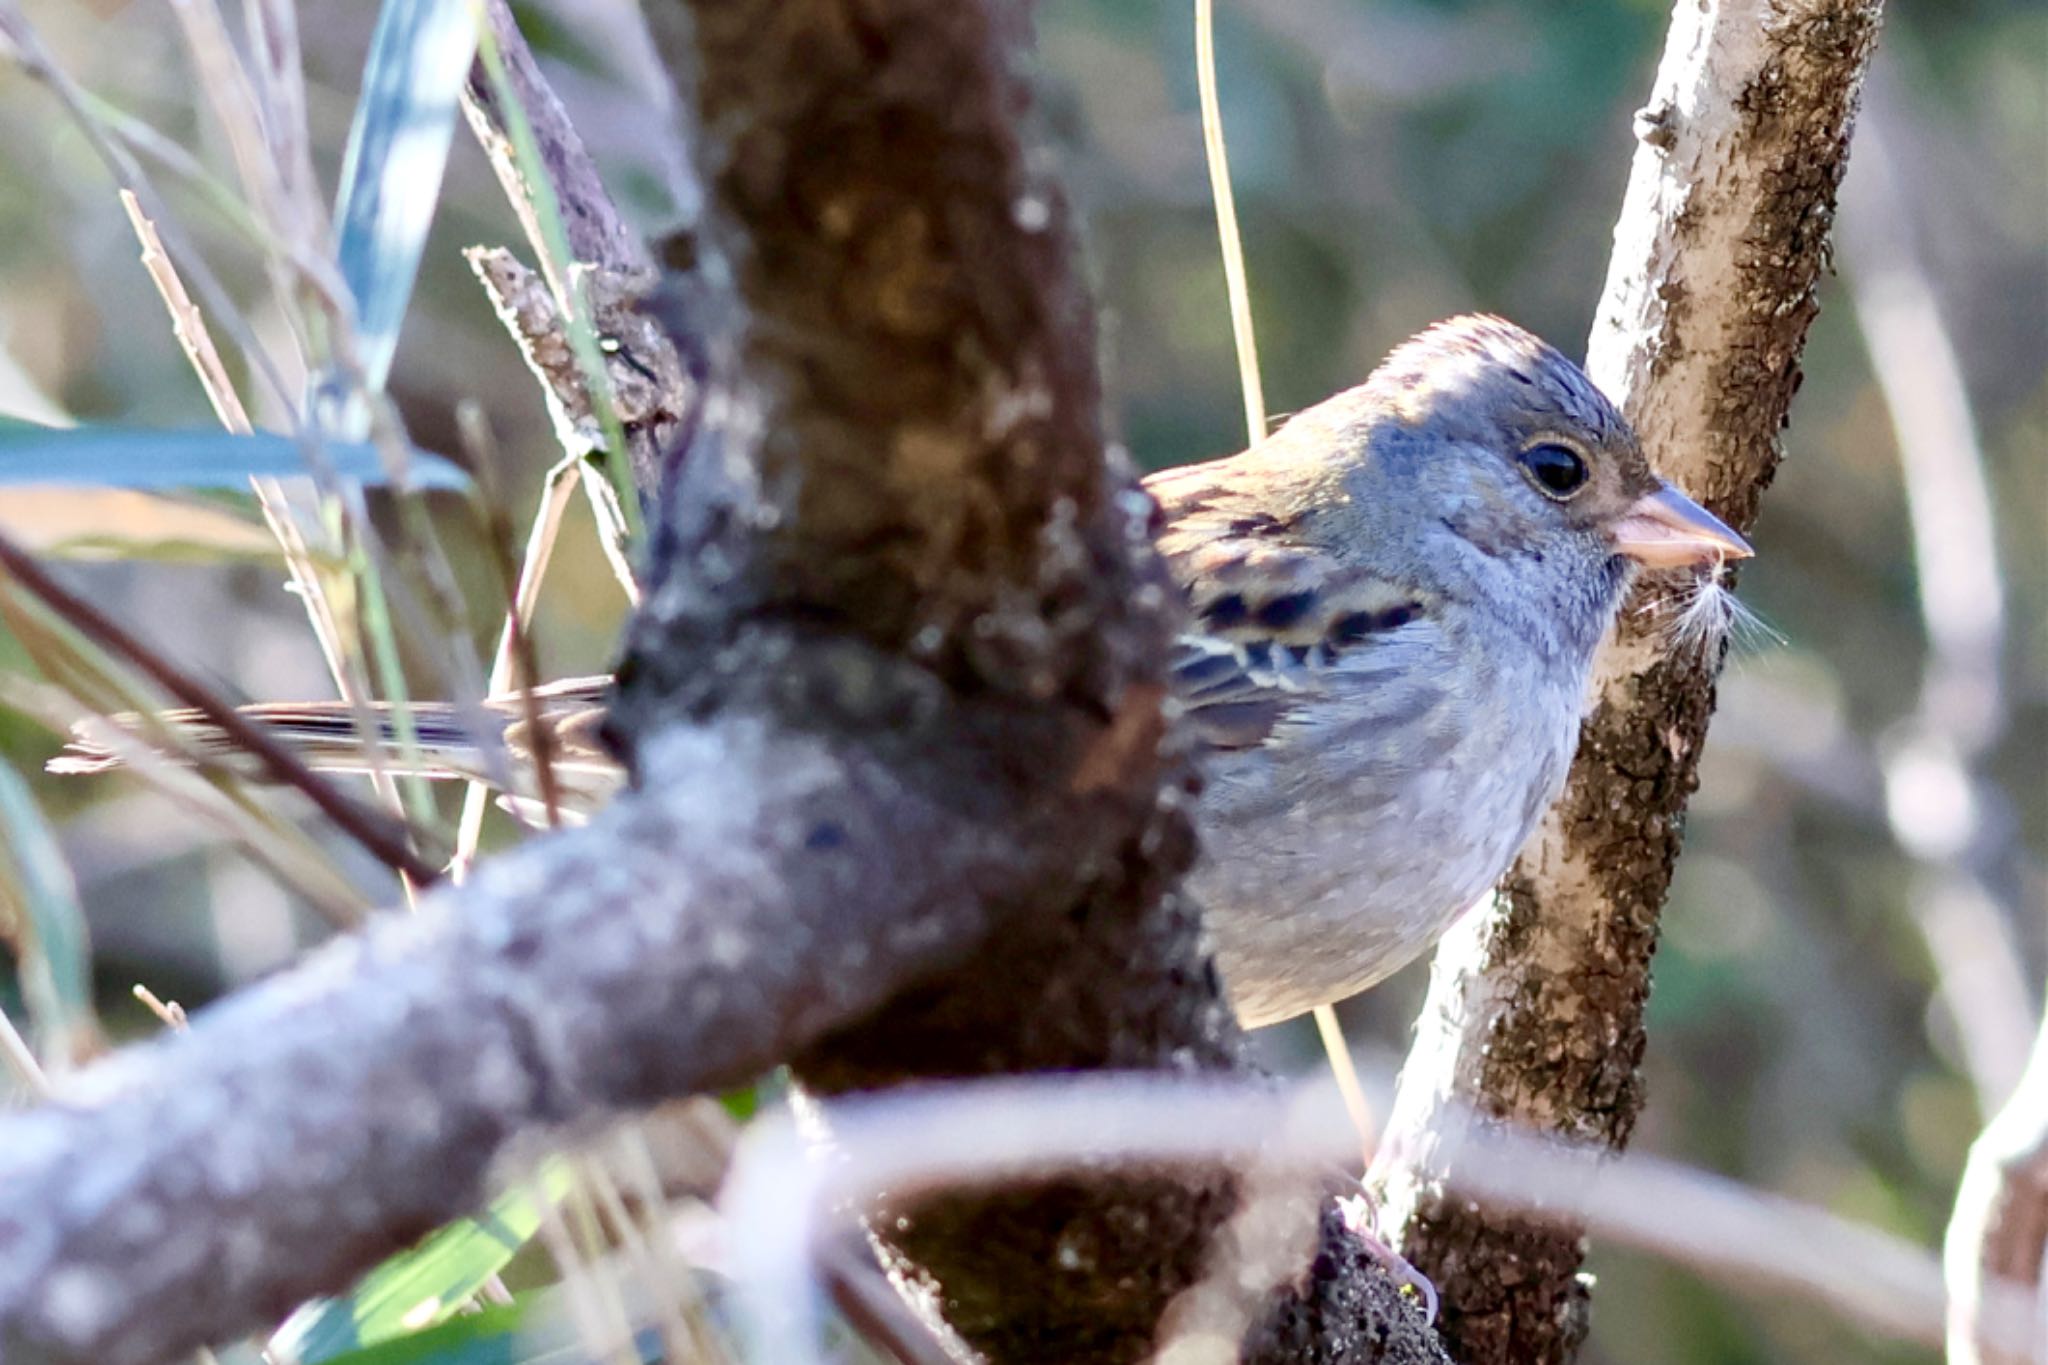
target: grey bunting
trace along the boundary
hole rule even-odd
[[[1363,990],[1415,958],[1502,875],[1562,786],[1576,743],[1591,662],[1637,566],[1686,569],[1750,555],[1744,538],[1655,475],[1628,423],[1573,362],[1522,329],[1495,317],[1465,316],[1438,324],[1395,349],[1364,383],[1303,412],[1243,454],[1153,474],[1144,483],[1164,514],[1158,545],[1192,605],[1194,630],[1178,642],[1170,670],[1179,708],[1205,753],[1198,816],[1205,851],[1192,877],[1232,1003],[1247,1027],[1272,1023]],[[582,810],[601,802],[622,776],[598,739],[608,678],[563,680],[536,691],[562,791]],[[521,699],[495,698],[465,720],[446,705],[414,707],[418,746],[428,776],[490,780],[482,723],[517,763],[533,751]],[[345,704],[258,705],[247,709],[319,768],[362,772],[368,757]],[[118,761],[82,738],[51,764],[52,771],[95,772]],[[166,716],[200,752],[228,752],[227,741],[187,712]],[[533,800],[528,786],[507,798],[516,808]]]

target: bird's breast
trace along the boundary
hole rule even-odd
[[[1278,742],[1215,757],[1199,811],[1205,854],[1190,881],[1204,911],[1231,996],[1246,1024],[1271,1022],[1362,990],[1419,955],[1502,875],[1562,783],[1576,739],[1582,679],[1533,680],[1520,668],[1448,659],[1412,661],[1398,680],[1361,676],[1354,684],[1369,695],[1346,697],[1340,678],[1327,698]]]

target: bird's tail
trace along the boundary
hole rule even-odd
[[[389,703],[368,704],[369,726],[359,725],[355,710],[346,702],[269,703],[240,707],[237,713],[290,747],[314,769],[339,772],[368,772],[378,768],[391,774],[484,781],[514,791],[532,790],[533,740],[522,695],[491,697],[481,707],[463,708],[440,702],[413,703],[408,709],[413,734],[410,746],[402,741],[396,717]],[[609,775],[617,769],[598,737],[608,677],[570,679],[533,689],[554,767],[560,772]],[[180,743],[172,758],[231,757],[245,752],[235,738],[195,709],[155,712],[152,725],[133,713],[110,718],[114,724],[146,743],[167,728]],[[67,774],[96,774],[124,766],[122,752],[105,742],[104,722],[77,726],[66,749],[47,764],[48,772]]]

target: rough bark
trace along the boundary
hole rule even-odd
[[[654,15],[705,134],[706,230],[668,251],[686,307],[678,330],[712,386],[686,458],[654,505],[655,547],[612,721],[634,787],[588,827],[533,842],[485,865],[473,879],[195,1017],[192,1026],[81,1074],[50,1107],[0,1120],[0,1359],[118,1364],[165,1359],[263,1325],[478,1202],[495,1163],[536,1131],[566,1133],[787,1062],[820,1091],[1028,1068],[1236,1066],[1239,1041],[1174,880],[1191,857],[1184,758],[1164,726],[1162,666],[1178,609],[1148,545],[1145,504],[1103,456],[1091,317],[1077,287],[1060,198],[1016,131],[1029,103],[1011,7],[942,0],[755,0]],[[894,1263],[929,1285],[959,1333],[1004,1361],[1141,1358],[1169,1301],[1193,1280],[1236,1191],[1221,1172],[1078,1179],[922,1202],[891,1228]],[[1252,1360],[1442,1360],[1431,1337],[1339,1223],[1325,1219],[1319,1257],[1273,1296],[1243,1353]]]
[[[601,449],[603,437],[559,316],[545,317],[548,299],[558,311],[571,296],[572,280],[562,276],[543,225],[543,197],[552,199],[573,274],[581,276],[592,327],[611,344],[606,357],[611,398],[625,438],[634,479],[646,499],[660,484],[664,455],[674,446],[697,396],[678,346],[636,306],[657,280],[644,244],[617,208],[573,125],[519,33],[505,0],[487,0],[482,13],[500,56],[506,85],[522,110],[545,176],[545,185],[530,182],[509,118],[481,57],[473,66],[461,98],[465,115],[535,249],[547,287],[544,292],[526,285],[509,253],[471,252],[471,262],[542,386],[566,450]]]
[[[1166,599],[1157,578],[1133,579],[1072,536],[1130,504],[1076,505],[1044,479],[1062,451],[1100,463],[1091,318],[1068,269],[1064,200],[1017,131],[1029,108],[1013,8],[911,2],[847,6],[765,0],[697,10],[692,30],[655,11],[655,33],[670,71],[692,73],[712,216],[680,257],[731,271],[749,308],[731,355],[761,405],[735,421],[773,434],[747,493],[783,498],[774,519],[804,536],[740,532],[715,460],[692,460],[676,483],[663,523],[679,529],[663,559],[719,560],[718,603],[759,591],[768,612],[797,584],[810,611],[847,612],[966,692],[1070,700],[1086,715],[1133,714],[1102,682],[1131,672],[1113,637],[1068,628],[1131,610],[1155,626]],[[1065,907],[1009,917],[961,970],[802,1052],[791,1064],[804,1085],[825,1094],[1001,1072],[1164,1066],[1193,1071],[1235,1065],[1237,1037],[1198,942],[1193,910],[1171,895],[1171,880],[1193,855],[1179,801],[1147,814],[1108,856],[1076,860],[1085,891]],[[1148,1353],[1161,1312],[1199,1275],[1213,1231],[1235,1202],[1230,1180],[1210,1177],[1090,1177],[928,1200],[877,1219],[879,1250],[915,1301],[938,1304],[949,1329],[996,1361],[1130,1360]],[[1247,1359],[1299,1360],[1302,1341],[1317,1341],[1327,1359],[1436,1359],[1433,1342],[1348,1232],[1326,1225],[1322,1275],[1282,1294],[1246,1344]],[[641,619],[688,632],[707,606],[699,597],[655,588]],[[777,468],[796,449],[844,465],[831,502]],[[1143,692],[1131,754],[1149,753],[1154,693]],[[987,483],[949,494],[964,460]],[[993,258],[1011,263],[999,286],[973,269]],[[1004,570],[1048,557],[1060,576]],[[888,545],[865,572],[850,548]],[[1056,393],[1088,394],[1085,404],[1052,403]]]
[[[1469,1363],[1569,1361],[1588,1327],[1580,1230],[1569,1223],[1496,1215],[1457,1194],[1455,1113],[1461,1102],[1486,1118],[1618,1148],[1626,1142],[1642,1104],[1643,1013],[1656,934],[1714,695],[1715,660],[1693,660],[1664,647],[1653,581],[1627,607],[1598,664],[1579,755],[1565,792],[1511,872],[1495,905],[1466,919],[1440,949],[1418,1040],[1402,1079],[1381,1176],[1403,1251],[1435,1280],[1445,1299],[1443,1332],[1454,1357]],[[1637,117],[1639,146],[1589,354],[1589,370],[1633,420],[1660,470],[1738,528],[1748,528],[1776,465],[1815,296],[1863,74],[1877,35],[1876,0],[1682,0],[1649,104]]]

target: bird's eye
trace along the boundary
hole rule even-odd
[[[1570,498],[1583,489],[1590,477],[1584,458],[1568,447],[1553,442],[1532,446],[1521,455],[1522,462],[1539,489],[1549,496],[1560,500]]]

